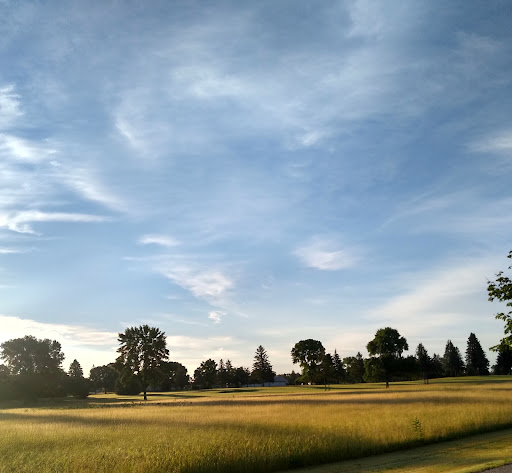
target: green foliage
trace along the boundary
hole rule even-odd
[[[120,346],[117,350],[120,354],[117,361],[139,378],[144,396],[144,400],[147,400],[147,388],[150,383],[158,380],[160,373],[160,365],[163,360],[167,359],[169,352],[166,347],[166,340],[165,333],[155,327],[149,327],[147,324],[142,326],[127,328],[124,333],[119,333],[118,339]]]
[[[103,389],[105,394],[109,391],[114,391],[116,383],[119,373],[113,366],[107,365],[100,366],[91,368],[89,378],[93,388],[96,390]]]
[[[217,376],[217,363],[212,359],[208,359],[208,360],[201,362],[200,366],[194,371],[194,376],[193,387],[196,389],[209,389],[213,388],[216,384]]]
[[[167,362],[163,361],[160,365],[161,380],[160,387],[162,391],[177,390],[181,390],[185,388],[189,383],[189,376],[187,370],[185,366],[178,362]]]
[[[253,368],[251,376],[255,384],[263,384],[272,382],[275,376],[275,373],[269,360],[268,355],[266,351],[261,344],[256,350],[254,358]]]
[[[501,270],[496,276],[496,281],[488,281],[488,296],[490,302],[496,300],[502,302],[506,302],[506,307],[512,307],[512,281],[509,277],[504,275]],[[498,345],[491,347],[491,350],[497,351],[499,345],[503,344],[512,346],[512,310],[505,312],[500,312],[495,316],[497,320],[502,320],[505,322],[505,326],[504,330],[505,336]],[[510,251],[507,257],[512,260],[512,251]],[[512,270],[512,265],[507,268]]]
[[[69,372],[68,370],[68,374],[70,377],[79,378],[83,378],[83,371],[79,362],[75,359],[70,365]]]
[[[59,342],[47,339],[41,340],[31,336],[26,336],[22,338],[12,339],[5,342],[0,345],[0,358],[5,360],[10,373],[14,375],[47,374],[51,375],[62,374],[62,370],[61,366],[65,355],[61,351],[61,346]]]
[[[115,393],[119,395],[138,395],[143,389],[139,378],[133,374],[131,370],[125,368],[120,374],[116,380],[115,385]]]
[[[291,351],[292,361],[294,364],[298,363],[302,369],[302,376],[305,381],[314,381],[317,375],[317,371],[322,362],[325,353],[325,349],[320,341],[311,339],[298,341]]]
[[[497,351],[498,353],[496,361],[496,365],[493,366],[493,373],[497,375],[510,375],[512,370],[512,346],[503,343],[497,346]]]
[[[394,374],[398,371],[403,370],[403,366],[401,362],[402,358],[402,354],[404,350],[408,350],[408,345],[406,339],[400,335],[396,329],[388,327],[377,330],[374,339],[367,344],[367,349],[371,357],[376,357],[381,361],[380,365],[374,362],[365,363],[365,380],[376,379],[376,376],[381,376],[386,383],[386,387],[389,387],[389,382]]]
[[[345,370],[346,376],[346,381],[350,383],[360,383],[364,382],[365,369],[364,360],[362,355],[359,351],[355,357],[345,357],[342,362]]]
[[[450,339],[448,340],[446,346],[444,355],[442,359],[443,368],[446,376],[450,376],[454,377],[463,375],[465,367],[460,352],[458,348],[454,346]]]
[[[489,361],[486,356],[484,350],[483,350],[479,341],[474,333],[471,333],[469,337],[467,342],[466,357],[466,375],[470,376],[479,375],[489,375]]]
[[[66,389],[68,394],[70,394],[74,397],[82,399],[86,398],[89,394],[90,388],[91,386],[89,380],[82,377],[72,376],[68,376],[66,383]]]

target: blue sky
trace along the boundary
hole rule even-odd
[[[328,350],[347,356],[362,352],[378,328],[392,326],[408,339],[411,354],[421,341],[430,353],[443,353],[448,338],[464,352],[470,331],[475,333],[485,348],[498,343],[504,328],[493,316],[500,306],[487,302],[486,281],[508,265],[507,254],[512,247],[512,5],[506,1],[444,2],[423,1],[227,2],[171,1],[134,2],[0,1],[0,341],[29,334],[60,340],[66,355],[65,368],[76,357],[85,369],[114,360],[118,333],[129,326],[148,323],[166,331],[172,360],[183,362],[192,372],[203,359],[230,359],[236,365],[251,366],[256,346],[264,345],[277,372],[291,372],[290,349],[304,338],[320,339]]]

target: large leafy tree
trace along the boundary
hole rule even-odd
[[[507,276],[503,274],[503,270],[496,274],[496,281],[488,281],[488,291],[489,301],[493,301],[496,300],[502,302],[506,302],[506,307],[512,308],[512,280]],[[504,330],[505,336],[499,344],[491,348],[492,350],[497,351],[500,345],[507,345],[512,347],[512,309],[507,312],[500,312],[496,314],[496,319],[505,321],[505,326]],[[510,251],[507,258],[512,259],[512,251]],[[512,270],[512,265],[507,268]]]
[[[120,353],[118,360],[122,365],[136,375],[141,383],[144,396],[144,400],[147,400],[147,388],[150,383],[158,379],[160,366],[163,361],[168,358],[169,352],[166,347],[166,340],[165,333],[155,327],[151,327],[147,325],[143,325],[138,327],[131,327],[126,329],[124,333],[119,333],[118,339],[120,346],[117,351]]]
[[[462,357],[458,348],[454,346],[450,339],[448,340],[445,348],[445,352],[442,361],[443,366],[444,370],[446,376],[450,376],[455,377],[464,374],[465,367],[463,362]]]
[[[489,361],[486,356],[484,351],[481,346],[480,342],[474,333],[471,333],[469,337],[467,342],[466,357],[466,375],[489,375]]]
[[[105,394],[109,391],[114,391],[116,382],[119,376],[119,372],[112,366],[108,365],[104,365],[91,368],[89,378],[92,384],[95,389],[103,389]]]
[[[212,359],[208,359],[208,360],[201,362],[200,366],[194,371],[194,387],[200,389],[210,389],[214,387],[216,383],[217,377],[217,363]]]
[[[64,359],[64,355],[61,351],[61,346],[58,341],[46,339],[42,340],[31,336],[26,336],[22,338],[12,339],[5,342],[0,345],[0,356],[5,362],[11,374],[16,375],[54,375],[63,373],[61,365]]]
[[[160,370],[162,377],[162,381],[160,386],[163,391],[168,391],[172,389],[184,389],[189,383],[189,377],[187,369],[185,366],[178,362],[171,361],[166,363],[165,361],[161,363]]]
[[[401,364],[403,351],[408,350],[408,345],[406,339],[400,335],[396,329],[388,327],[377,330],[374,339],[367,344],[367,349],[371,357],[380,359],[380,365],[379,363],[383,379],[386,383],[386,387],[389,387],[389,382],[394,373],[400,371],[402,368]],[[370,363],[366,365],[372,368],[372,373],[380,372],[376,368],[376,363]]]
[[[292,362],[295,364],[298,363],[302,369],[302,376],[304,380],[314,381],[325,354],[325,349],[320,341],[312,339],[307,339],[297,342],[291,351]]]
[[[258,383],[262,383],[263,385],[267,382],[271,383],[274,379],[275,373],[273,370],[272,364],[270,363],[268,355],[264,347],[261,344],[256,350],[254,358],[253,369],[251,375],[254,380]]]

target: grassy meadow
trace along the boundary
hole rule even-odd
[[[431,384],[407,383],[393,384],[386,390],[382,384],[333,386],[327,392],[320,386],[232,389],[152,394],[145,404],[139,396],[96,395],[82,401],[66,399],[29,407],[13,403],[0,406],[0,472],[231,472],[268,472],[368,456],[512,426],[512,377],[436,379]]]

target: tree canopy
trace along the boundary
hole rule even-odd
[[[297,342],[291,351],[292,361],[294,364],[298,363],[302,369],[302,375],[304,379],[308,379],[309,381],[313,381],[316,375],[316,372],[321,364],[325,353],[325,349],[320,341],[311,339],[308,339]]]
[[[496,300],[502,302],[506,302],[506,307],[512,308],[512,281],[509,277],[504,275],[502,270],[496,274],[496,281],[488,281],[488,291],[489,301],[493,301]],[[504,330],[505,336],[498,345],[491,348],[492,350],[497,351],[499,346],[500,345],[504,344],[512,347],[512,309],[507,312],[500,312],[495,315],[496,319],[505,321],[505,326]],[[512,251],[510,251],[507,257],[512,260]],[[507,268],[512,270],[512,265]]]
[[[41,374],[39,375],[60,374],[63,372],[61,366],[64,359],[64,355],[61,351],[61,346],[59,341],[46,339],[41,340],[29,335],[22,338],[11,339],[5,342],[0,345],[0,358],[4,359],[11,374],[16,375],[20,374],[24,375]]]
[[[166,340],[165,333],[155,327],[150,327],[147,325],[141,325],[143,326],[127,328],[124,333],[119,333],[118,339],[120,346],[117,350],[120,354],[118,361],[131,371],[140,381],[144,395],[144,400],[147,400],[147,388],[150,383],[158,378],[160,365],[162,361],[168,358],[169,352],[166,347]]]
[[[404,350],[408,350],[408,345],[406,339],[400,335],[396,329],[388,327],[377,330],[374,339],[367,344],[367,349],[371,357],[378,358],[381,362],[374,361],[368,364],[367,375],[373,379],[377,376],[382,376],[386,383],[386,387],[389,387],[389,381],[394,372],[398,371],[402,368],[398,362],[401,358]]]

